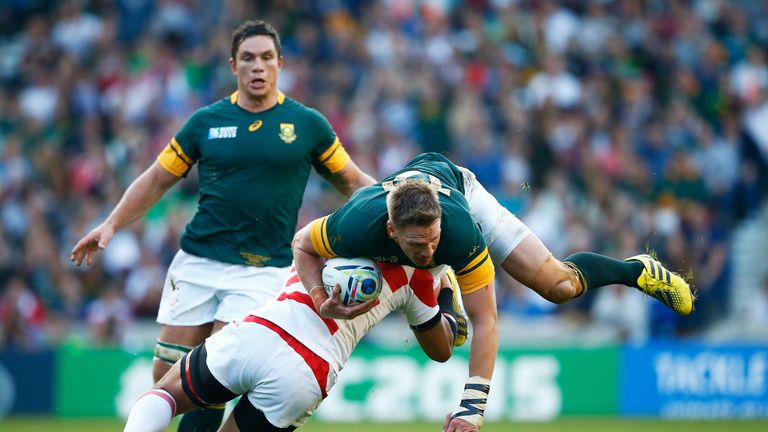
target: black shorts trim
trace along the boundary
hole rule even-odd
[[[270,423],[262,411],[253,406],[248,399],[246,394],[239,400],[232,413],[239,430],[244,431],[280,432],[288,432],[296,430],[296,426],[289,426],[285,428],[280,428]]]
[[[438,311],[438,312],[434,317],[427,321],[419,325],[415,326],[411,326],[412,330],[417,332],[421,332],[429,330],[435,327],[441,322],[442,318],[442,313]]]
[[[213,405],[218,405],[233,399],[238,395],[230,391],[220,383],[211,373],[207,365],[207,354],[205,342],[195,348],[190,352],[182,357],[180,371],[182,386],[185,393],[194,404],[200,407],[207,407]]]

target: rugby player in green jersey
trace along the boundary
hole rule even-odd
[[[360,170],[350,158],[329,123],[321,113],[285,96],[277,87],[278,75],[284,63],[279,35],[271,25],[262,21],[247,21],[234,31],[229,64],[237,82],[237,90],[229,96],[195,112],[171,140],[153,164],[131,184],[106,220],[81,239],[70,252],[72,262],[92,264],[95,254],[106,247],[116,231],[141,217],[197,163],[200,183],[198,209],[181,238],[181,248],[169,268],[157,317],[161,327],[155,352],[153,375],[156,382],[182,356],[230,321],[242,318],[248,311],[263,303],[279,291],[292,259],[290,245],[311,166],[346,196],[361,187],[374,183],[374,179]],[[179,430],[217,430],[222,417],[223,406],[206,415],[210,421],[183,419]]]
[[[445,431],[477,431],[481,425],[497,347],[496,311],[493,287],[494,267],[492,262],[548,300],[557,303],[562,303],[583,294],[589,289],[612,284],[632,286],[656,298],[678,313],[689,314],[693,308],[694,296],[688,284],[678,275],[667,270],[655,259],[645,254],[619,260],[588,252],[578,252],[561,261],[557,260],[534,234],[517,218],[497,202],[479,183],[472,172],[435,153],[426,153],[418,156],[403,169],[373,186],[361,189],[343,206],[332,214],[313,221],[296,234],[293,245],[296,269],[322,315],[338,318],[352,318],[377,306],[374,301],[350,307],[343,305],[335,294],[329,297],[321,287],[322,258],[337,256],[367,256],[375,259],[440,271],[442,265],[449,265],[455,270],[465,310],[473,326],[468,382],[459,407],[446,418]]]

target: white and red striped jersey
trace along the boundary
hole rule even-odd
[[[428,270],[387,263],[378,263],[383,275],[383,286],[378,299],[380,303],[370,311],[350,320],[321,318],[293,266],[283,287],[277,296],[259,308],[253,310],[251,314],[267,320],[277,325],[325,360],[337,371],[341,370],[354,348],[368,331],[392,311],[399,309],[403,312],[409,325],[418,326],[434,318],[439,312],[435,295],[435,289],[446,266]]]

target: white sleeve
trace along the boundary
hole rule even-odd
[[[410,326],[415,327],[425,323],[434,318],[439,311],[438,305],[430,306],[422,302],[422,301],[409,287],[405,287],[402,289],[407,289],[408,293],[406,301],[402,309],[407,321]]]

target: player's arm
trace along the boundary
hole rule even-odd
[[[370,185],[376,182],[374,178],[363,171],[350,159],[344,168],[335,173],[323,174],[323,177],[328,181],[341,193],[347,197],[351,196],[353,192],[362,187]]]
[[[294,263],[297,273],[313,302],[315,308],[322,316],[327,318],[350,319],[367,312],[378,304],[378,301],[369,301],[358,305],[350,306],[344,305],[339,298],[340,286],[336,286],[331,296],[327,294],[323,286],[322,278],[323,258],[312,240],[313,229],[316,237],[320,236],[319,231],[327,217],[315,220],[297,232],[294,237],[292,244]]]
[[[472,251],[466,259],[456,259],[456,278],[462,294],[462,303],[473,328],[469,364],[469,376],[458,408],[448,415],[443,430],[450,432],[475,432],[481,427],[498,348],[498,329],[494,282],[495,272],[488,250],[482,239],[482,234],[476,228],[471,241],[454,239],[451,244],[474,244]],[[462,230],[462,234],[470,234]]]
[[[74,247],[71,252],[70,260],[79,266],[85,258],[88,265],[92,264],[95,253],[105,248],[110,241],[116,231],[145,215],[148,211],[165,193],[169,189],[179,181],[180,177],[168,171],[159,161],[155,161],[150,167],[131,183],[116,206],[104,222],[98,226],[80,240]]]
[[[443,430],[447,432],[477,432],[482,425],[485,408],[498,347],[498,336],[497,315],[493,281],[482,288],[462,296],[463,304],[473,328],[469,367],[469,378],[466,384],[459,408],[448,414],[445,420]]]
[[[412,327],[415,337],[425,353],[433,360],[440,362],[445,362],[451,357],[457,332],[457,327],[455,313],[453,306],[453,291],[451,283],[447,276],[444,275],[441,279],[437,300],[440,310],[435,320],[435,324],[423,326]]]
[[[318,173],[322,176],[330,183],[341,193],[348,197],[358,189],[375,183],[375,179],[360,169],[354,162],[346,151],[339,138],[325,118],[321,116],[318,116],[320,128],[319,134],[328,136],[326,143],[331,143],[327,147],[323,148],[322,152],[318,153],[313,163]]]

